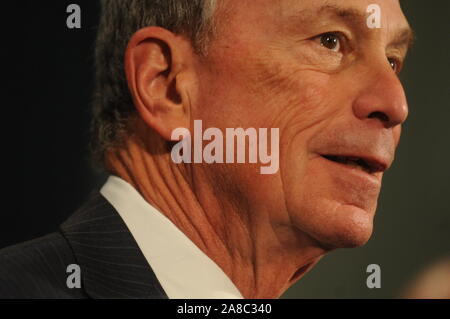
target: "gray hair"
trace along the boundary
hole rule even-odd
[[[124,69],[124,55],[126,47],[132,35],[140,29],[149,26],[159,26],[178,34],[183,34],[191,40],[194,50],[200,54],[205,52],[206,44],[213,32],[213,18],[217,0],[101,0],[101,13],[97,36],[95,51],[95,63],[96,71],[93,101],[93,118],[91,126],[91,147],[93,154],[101,162],[105,152],[108,148],[120,145],[126,132],[128,120],[136,113],[127,84]]]

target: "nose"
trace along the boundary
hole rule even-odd
[[[353,111],[356,117],[362,120],[378,120],[385,128],[391,128],[403,123],[406,119],[408,115],[408,108],[404,90],[397,76],[387,63],[375,72],[366,72],[368,78],[354,102],[353,107]]]

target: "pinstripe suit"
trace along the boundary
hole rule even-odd
[[[131,234],[119,215],[103,196],[96,192],[91,195],[88,202],[65,222],[60,227],[59,231],[40,238],[0,250],[0,298],[168,298]],[[80,266],[82,283],[81,288],[68,288],[66,281],[69,274],[66,270],[69,264],[76,264]]]

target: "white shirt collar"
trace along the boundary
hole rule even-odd
[[[100,192],[117,211],[124,221],[133,236],[146,259],[150,265],[164,290],[170,299],[243,299],[241,293],[218,265],[205,254],[164,215],[151,205],[127,182],[115,176],[110,176]]]

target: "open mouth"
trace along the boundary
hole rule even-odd
[[[321,155],[327,160],[359,169],[367,173],[372,174],[379,172],[383,172],[386,168],[386,166],[376,161],[361,157],[348,156],[328,155]]]

